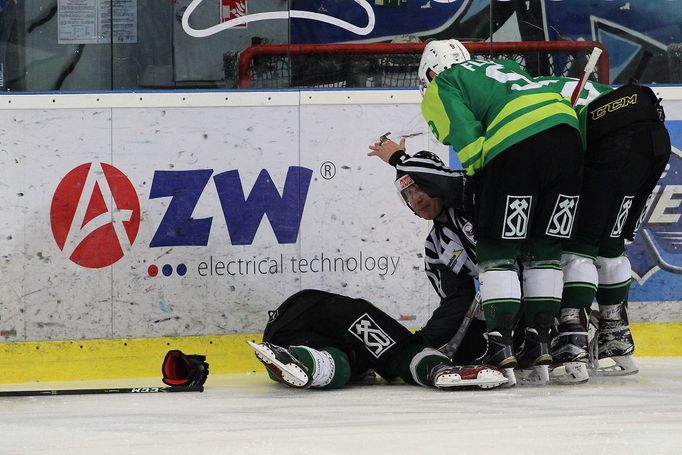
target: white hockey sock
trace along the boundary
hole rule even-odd
[[[300,345],[302,346],[291,346],[290,349],[295,348],[299,356],[303,350],[306,354],[309,354],[314,364],[314,368],[312,374],[312,380],[311,387],[320,388],[329,384],[334,377],[336,369],[335,363],[330,353],[323,351],[319,351],[309,347]]]

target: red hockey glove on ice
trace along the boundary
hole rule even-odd
[[[170,350],[167,354],[163,362],[162,369],[164,383],[171,386],[198,386],[204,384],[209,373],[209,364],[205,362],[207,356],[201,355],[187,355],[178,350]]]

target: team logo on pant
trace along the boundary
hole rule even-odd
[[[633,235],[634,235],[638,232],[640,227],[646,218],[647,215],[651,206],[651,204],[654,198],[654,194],[652,192],[648,197],[644,207],[640,215],[633,231]]]
[[[623,232],[624,227],[629,215],[633,202],[633,196],[625,196],[622,202],[614,225],[611,232],[610,237],[617,238],[621,236]]]
[[[352,323],[348,330],[357,338],[364,343],[365,346],[377,359],[396,342],[366,313],[365,313]]]
[[[525,239],[527,235],[530,211],[532,200],[532,196],[516,196],[508,195],[506,203],[502,235],[502,239]]]
[[[561,194],[559,194],[553,211],[548,224],[545,234],[553,237],[570,238],[579,200],[579,196],[568,196]]]

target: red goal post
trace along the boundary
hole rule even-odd
[[[335,87],[357,88],[364,87],[403,88],[417,87],[417,69],[425,43],[354,43],[350,44],[260,45],[248,47],[239,54],[237,65],[238,88]],[[579,78],[594,46],[603,50],[592,78],[602,83],[609,83],[608,52],[602,44],[589,41],[527,41],[523,42],[463,42],[472,55],[490,58],[504,58],[514,60],[532,76],[569,76]]]

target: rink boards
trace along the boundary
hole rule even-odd
[[[161,378],[161,362],[169,349],[179,349],[188,354],[206,354],[211,374],[230,374],[263,371],[262,367],[247,344],[246,340],[261,341],[261,333],[260,334],[230,335],[160,338],[139,338],[135,339],[34,342],[17,342],[0,344],[0,368],[3,372],[0,383],[13,383],[59,381],[82,381],[115,378]],[[631,328],[636,344],[636,357],[663,357],[682,356],[682,323],[634,323]]]
[[[0,96],[0,205],[3,209],[0,242],[0,341],[0,367],[11,372],[9,382],[67,375],[62,379],[158,375],[162,357],[171,346],[208,355],[214,372],[243,372],[257,367],[244,341],[259,337],[270,311],[289,295],[304,288],[318,288],[368,299],[412,329],[421,325],[439,302],[423,274],[423,242],[429,224],[410,214],[393,190],[394,170],[376,158],[366,157],[368,145],[390,130],[394,139],[406,134],[408,151],[430,149],[447,159],[449,151],[433,140],[419,113],[419,94],[413,90],[315,91],[13,95]],[[682,256],[677,253],[680,225],[682,98],[680,87],[656,87],[664,99],[675,152],[644,225],[650,235],[628,247],[635,277],[631,306],[639,355],[680,355],[678,336],[682,319]]]

